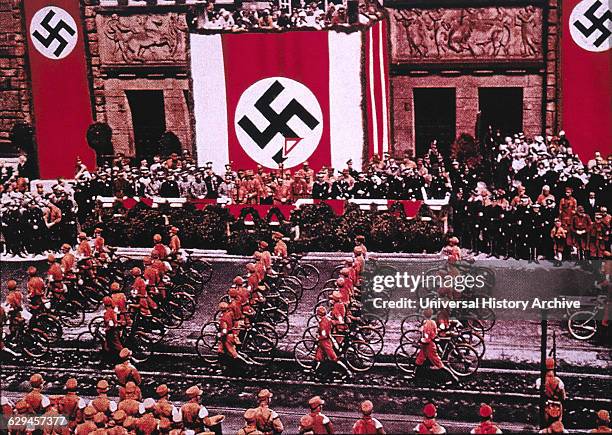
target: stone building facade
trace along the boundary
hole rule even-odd
[[[508,133],[512,130],[522,130],[529,135],[554,132],[558,127],[557,110],[559,81],[557,52],[560,0],[390,0],[385,3],[390,22],[391,139],[394,154],[420,152],[434,138],[446,147],[460,133],[478,134],[478,125],[492,124]],[[115,0],[81,0],[94,119],[112,126],[115,151],[131,155],[146,154],[147,147],[165,131],[173,131],[187,148],[193,145],[194,127],[188,31],[186,21],[195,0],[179,1],[128,1],[126,6]],[[10,129],[17,119],[33,123],[31,97],[28,87],[27,53],[21,0],[0,0],[0,147],[7,142]]]
[[[433,139],[439,140],[444,147],[462,132],[477,136],[491,126],[505,135],[522,131],[527,135],[551,133],[557,129],[558,73],[557,41],[560,13],[558,0],[538,1],[407,1],[387,2],[391,31],[391,71],[393,140],[395,151],[419,152],[425,149]]]

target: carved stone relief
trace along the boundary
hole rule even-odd
[[[115,14],[108,16],[98,15],[97,19],[101,64],[141,64],[146,63],[161,64],[165,63],[172,64],[177,62],[186,61],[186,36],[188,31],[184,16],[174,13],[160,15],[138,15],[122,16]]]
[[[423,62],[470,61],[483,58],[491,60],[538,60],[542,58],[542,10],[533,6],[527,6],[520,8],[503,8],[499,7],[451,9],[417,9],[389,10],[392,24],[392,47],[393,61],[397,63],[418,61]]]

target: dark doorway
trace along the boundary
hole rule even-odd
[[[482,127],[485,131],[490,125],[495,132],[498,128],[503,136],[510,136],[523,130],[523,88],[515,87],[511,88],[479,88],[479,109],[481,112],[481,123]]]
[[[455,140],[456,126],[456,93],[455,88],[415,88],[413,91],[415,114],[415,136],[416,156],[423,156],[429,149],[430,143],[436,138],[440,152],[445,156],[449,156],[450,144]]]
[[[158,152],[159,144],[159,139],[166,129],[165,119],[164,96],[162,90],[149,90],[143,91],[140,90],[136,91],[126,91],[127,96],[132,116],[136,153],[136,157],[150,157]]]

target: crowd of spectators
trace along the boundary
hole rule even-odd
[[[562,131],[558,136],[529,138],[521,133],[508,137],[490,133],[481,143],[475,157],[462,155],[461,149],[442,154],[434,140],[423,155],[415,159],[407,155],[374,157],[358,170],[350,159],[343,168],[324,167],[315,172],[306,161],[297,168],[270,170],[261,167],[246,170],[227,164],[223,173],[215,173],[211,161],[199,167],[187,150],[164,158],[159,155],[136,162],[122,155],[91,172],[79,161],[73,187],[60,178],[48,193],[41,184],[32,193],[23,174],[2,169],[1,198],[3,232],[5,240],[21,238],[17,251],[35,249],[47,228],[52,235],[41,246],[46,250],[59,244],[69,234],[76,234],[76,224],[93,211],[96,197],[153,197],[199,199],[219,199],[223,202],[238,204],[291,204],[302,198],[327,199],[402,199],[413,200],[450,198],[451,227],[463,246],[475,252],[496,256],[522,258],[537,262],[541,258],[554,259],[555,263],[568,258],[586,259],[608,257],[610,250],[609,240],[612,156],[605,158],[598,153],[585,164],[575,155],[568,139]],[[30,224],[22,231],[10,231],[20,219]]]
[[[337,26],[367,25],[380,19],[382,15],[375,4],[362,0],[359,5],[354,17],[349,16],[346,4],[329,2],[326,7],[323,2],[314,2],[306,3],[302,1],[298,7],[280,9],[277,4],[271,4],[271,8],[259,9],[255,3],[245,3],[244,7],[232,11],[222,8],[216,10],[213,2],[207,2],[203,8],[194,12],[189,24],[192,29],[199,30],[223,30],[235,32],[249,31],[254,29],[271,30],[284,30],[301,28],[317,30]]]

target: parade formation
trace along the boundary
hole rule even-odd
[[[112,435],[502,433],[609,433],[612,383],[610,337],[612,182],[610,84],[601,80],[611,68],[612,9],[598,0],[455,1],[451,2],[344,0],[322,2],[163,0],[0,0],[0,289],[0,434]]]

